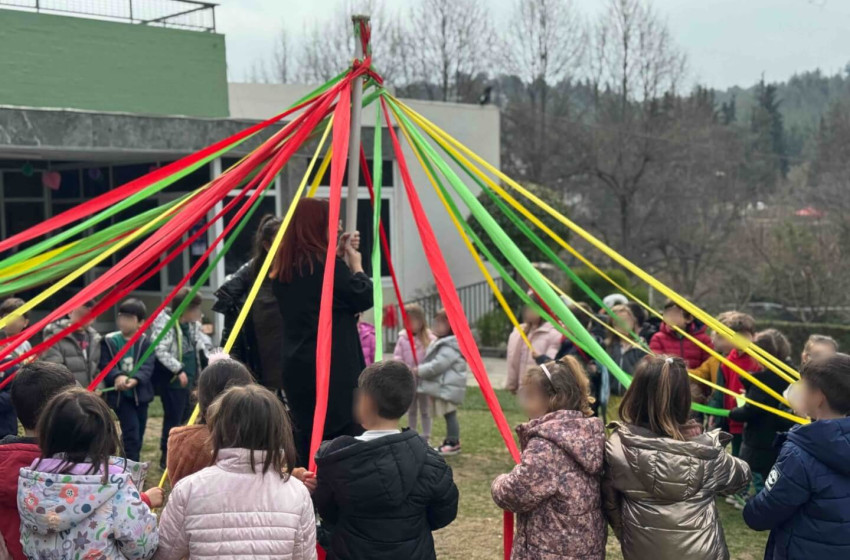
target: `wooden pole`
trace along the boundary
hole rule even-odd
[[[359,152],[361,141],[361,112],[363,85],[364,78],[360,77],[356,79],[352,85],[350,130],[348,164],[348,179],[345,230],[347,232],[354,232],[357,228],[357,215],[359,176],[360,172],[359,165]],[[353,15],[352,20],[355,32],[355,58],[361,61],[365,58],[366,54],[363,41],[361,41],[361,24],[368,30],[370,23],[370,17],[365,15]]]

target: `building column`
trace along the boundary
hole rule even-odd
[[[210,282],[213,292],[217,289],[224,283],[226,273],[224,257],[217,264],[210,278]],[[221,336],[224,328],[224,316],[218,312],[213,314],[215,330],[214,344],[223,345],[225,341],[221,340]],[[223,232],[223,219],[219,219],[212,224],[208,231],[209,244]],[[210,164],[210,176],[212,181],[222,173],[222,163],[221,158],[216,158]],[[207,220],[212,220],[215,215],[223,210],[223,201],[218,201],[207,216]],[[219,244],[211,253],[210,258],[215,258],[221,251],[222,244]]]

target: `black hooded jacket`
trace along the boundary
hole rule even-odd
[[[779,446],[775,441],[778,433],[788,431],[795,423],[749,403],[744,404],[746,405],[730,410],[729,419],[744,423],[741,457],[750,465],[752,471],[766,476],[773,466],[779,453]],[[746,390],[746,397],[751,400],[777,408],[784,408],[777,400],[762,389],[741,377],[742,382]],[[781,395],[789,384],[772,371],[764,370],[753,374],[754,377]]]
[[[323,520],[334,526],[328,556],[329,560],[431,560],[436,559],[432,531],[447,526],[456,518],[459,492],[453,481],[452,471],[440,455],[430,448],[415,431],[407,430],[399,434],[386,436],[366,442],[345,435],[323,445],[316,456],[318,471],[318,487],[313,498]]]

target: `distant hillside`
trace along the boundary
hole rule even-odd
[[[777,97],[781,101],[780,108],[784,120],[789,156],[800,156],[806,151],[806,143],[817,128],[821,117],[835,100],[850,98],[850,63],[842,74],[827,76],[818,70],[795,75],[786,82],[777,82]],[[718,106],[722,103],[727,103],[734,97],[736,105],[736,114],[739,124],[747,124],[755,99],[756,84],[746,88],[736,86],[723,91],[716,91],[715,96]]]

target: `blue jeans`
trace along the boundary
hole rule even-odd
[[[135,398],[120,395],[115,411],[121,427],[124,451],[128,459],[139,462],[144,438],[148,414],[148,403],[140,404],[136,404]]]

